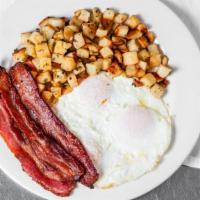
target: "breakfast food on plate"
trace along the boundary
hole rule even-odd
[[[22,63],[18,63],[13,67],[11,68],[10,73],[12,80],[13,84],[15,85],[21,99],[23,103],[32,115],[33,119],[37,121],[37,122],[44,130],[46,134],[52,137],[68,152],[74,157],[84,166],[85,170],[85,174],[81,178],[81,182],[87,186],[92,187],[98,177],[98,174],[93,164],[84,148],[78,139],[78,138],[73,135],[63,124],[56,116],[49,107],[40,96],[39,91],[35,82],[31,74],[28,70],[26,65]]]
[[[66,18],[48,17],[42,20],[39,24],[39,28],[32,32],[25,32],[21,34],[21,42],[22,48],[14,51],[13,56],[14,60],[28,63],[32,71],[33,76],[37,82],[40,92],[47,103],[53,105],[58,101],[59,97],[72,91],[74,87],[77,87],[83,80],[89,76],[95,75],[103,71],[109,72],[115,77],[123,74],[127,77],[132,78],[135,87],[144,86],[150,89],[151,94],[160,99],[169,83],[166,79],[172,70],[168,63],[168,57],[164,54],[159,45],[155,43],[155,34],[136,16],[119,13],[112,9],[107,9],[103,12],[96,8],[90,10],[81,9],[74,12],[74,16],[68,21]]]
[[[21,48],[14,50],[12,58],[17,63],[7,72],[0,67],[0,133],[10,149],[19,160],[25,172],[46,189],[60,196],[68,196],[79,181],[84,185],[89,187],[106,188],[114,187],[135,179],[154,169],[162,159],[170,144],[171,138],[171,120],[167,105],[161,100],[169,83],[167,78],[173,69],[168,65],[169,60],[155,41],[155,34],[136,16],[117,12],[112,9],[107,9],[103,12],[96,8],[90,10],[82,9],[75,11],[73,16],[69,20],[64,17],[47,17],[39,23],[39,28],[31,32],[25,32],[21,34]]]

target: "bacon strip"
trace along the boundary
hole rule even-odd
[[[54,180],[48,177],[46,173],[43,172],[47,171],[51,172],[51,169],[47,168],[43,169],[44,171],[41,171],[41,167],[39,168],[38,165],[41,166],[40,164],[41,163],[36,163],[29,153],[30,148],[27,146],[29,145],[22,135],[18,128],[15,127],[15,124],[5,105],[4,100],[4,98],[2,92],[0,92],[0,134],[4,140],[7,144],[9,148],[20,162],[24,170],[28,175],[32,177],[33,180],[37,182],[41,185],[46,189],[52,192],[57,195],[62,196],[68,196],[75,187],[76,185],[74,181],[62,181]],[[1,83],[1,78],[0,80],[0,85]]]
[[[18,92],[23,103],[29,111],[34,119],[44,130],[46,134],[52,137],[59,143],[73,156],[82,163],[86,171],[85,175],[81,178],[81,182],[86,186],[93,187],[94,182],[98,179],[98,174],[94,166],[85,149],[81,143],[64,125],[56,116],[47,104],[43,100],[40,95],[36,84],[33,78],[26,65],[22,63],[18,63],[13,67],[11,68],[10,73],[12,81]]]

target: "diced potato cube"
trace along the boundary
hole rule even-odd
[[[149,52],[145,49],[144,49],[140,51],[139,51],[138,55],[139,59],[144,60],[142,61],[146,61],[150,56]]]
[[[120,13],[116,15],[114,19],[114,22],[118,24],[122,24],[123,23],[127,20],[128,16],[127,14]]]
[[[82,62],[78,62],[76,67],[73,71],[74,74],[77,75],[85,71],[85,67]]]
[[[31,35],[31,32],[23,32],[25,33],[21,33],[21,43],[22,45],[26,45]]]
[[[120,45],[119,44],[118,49],[123,53],[125,53],[129,51],[127,46],[124,44]]]
[[[61,83],[59,82],[57,82],[53,79],[51,82],[51,86],[56,87],[61,87]],[[53,72],[54,72],[58,69],[54,69]],[[53,75],[54,75],[54,74],[53,73]]]
[[[147,74],[143,76],[140,80],[144,85],[144,86],[149,87],[150,87],[156,83],[156,79],[153,74],[149,73],[147,73]]]
[[[48,42],[48,46],[51,53],[52,53],[55,45],[55,40],[53,39],[49,39]]]
[[[29,42],[27,42],[26,47],[26,54],[29,56],[34,57],[32,58],[36,57],[35,45]]]
[[[87,49],[81,48],[77,50],[77,56],[81,58],[89,58],[89,51]]]
[[[127,46],[129,51],[138,51],[139,49],[139,48],[135,40],[133,38],[131,41],[130,39],[127,43]]]
[[[109,66],[109,67],[107,71],[111,73],[113,77],[120,76],[118,75],[122,74],[122,70],[119,65],[119,64],[115,62],[113,63]]]
[[[49,25],[55,28],[60,29],[64,27],[65,25],[65,18],[52,17],[48,17],[44,19],[39,23],[40,27],[44,26]]]
[[[29,38],[29,42],[30,41],[35,44],[37,44],[41,43],[45,41],[45,37],[39,32],[35,31],[36,32],[32,32]]]
[[[152,55],[160,54],[160,50],[158,45],[156,44],[151,44],[148,46],[148,50],[151,56]]]
[[[103,13],[103,18],[106,19],[113,20],[115,16],[115,11],[111,9],[106,9]]]
[[[143,34],[142,32],[136,29],[132,30],[130,30],[127,35],[126,38],[130,40],[131,39],[136,39],[140,38]]]
[[[91,39],[94,39],[96,35],[96,33],[97,27],[95,23],[83,23],[82,26],[82,30],[84,35]]]
[[[91,76],[98,74],[99,70],[100,71],[102,64],[101,62],[97,61],[96,61],[92,63],[87,63],[86,65],[86,69],[87,73]]]
[[[51,103],[53,96],[53,94],[49,91],[43,91],[42,93],[42,97],[45,102],[49,104],[50,103]]]
[[[108,69],[110,66],[112,62],[112,59],[110,58],[104,58],[106,59],[102,59],[102,70],[108,70]]]
[[[35,45],[35,49],[37,57],[51,57],[51,54],[49,50],[48,46],[46,42],[38,44]]]
[[[126,39],[125,38],[112,36],[112,43],[115,45],[121,45],[126,43]]]
[[[68,25],[67,27],[71,29],[74,33],[76,33],[80,31],[80,27],[72,24],[73,25]]]
[[[50,92],[51,90],[51,93],[55,96],[53,97],[59,98],[61,95],[61,87],[51,87]]]
[[[45,83],[51,82],[52,78],[50,72],[48,71],[44,72],[41,72],[37,77],[37,82],[43,84],[47,84]]]
[[[169,60],[167,56],[163,56],[162,61],[162,65],[168,65],[168,60]]]
[[[114,56],[118,62],[118,63],[122,64],[123,59],[122,56],[121,52],[119,50],[115,50],[114,52]]]
[[[147,47],[149,44],[146,38],[146,37],[143,36],[139,38],[138,37],[137,41],[141,48],[147,48]]]
[[[74,31],[68,26],[67,25],[64,29],[63,36],[64,34],[64,39],[69,42],[73,41]]]
[[[65,56],[61,65],[61,68],[66,71],[72,71],[76,66],[77,65],[75,59],[72,57],[70,57],[66,56],[66,58]]]
[[[129,26],[130,28],[134,29],[137,25],[141,23],[140,19],[136,16],[133,15],[129,17],[125,22],[125,24]]]
[[[108,33],[108,30],[102,29],[103,28],[98,28],[96,32],[96,36],[101,38],[102,37],[106,37]]]
[[[72,73],[68,75],[67,80],[70,86],[70,87],[74,88],[74,87],[78,86],[78,82],[76,77],[75,74]]]
[[[137,26],[137,30],[141,31],[142,33],[146,33],[148,30],[147,26],[145,24],[141,23]]]
[[[99,42],[99,46],[104,47],[111,47],[112,43],[112,41],[105,37],[104,37],[100,39]]]
[[[75,25],[75,26],[80,28],[83,22],[83,21],[80,20],[77,16],[73,16],[69,22],[69,25]]]
[[[33,78],[36,78],[38,73],[36,72],[38,71],[31,71],[31,74]]]
[[[126,37],[127,34],[129,30],[129,27],[125,25],[119,25],[115,30],[115,35],[121,37]]]
[[[63,88],[62,89],[62,95],[67,94],[73,91],[73,87],[72,89],[69,85],[67,85]]]
[[[60,54],[53,53],[52,56],[52,62],[58,63],[59,64],[63,63],[64,59],[64,56]]]
[[[138,69],[138,70],[135,76],[139,78],[143,77],[145,75],[145,71],[142,69]]]
[[[45,85],[43,84],[39,84],[41,83],[37,84],[39,91],[40,92],[41,92],[45,89]]]
[[[161,64],[158,68],[157,73],[161,78],[165,78],[169,75],[172,70],[170,67],[162,65]]]
[[[49,72],[52,68],[51,63],[51,58],[48,58],[42,57],[40,58],[34,58],[32,61],[35,66],[37,69],[37,70],[48,71],[49,69]]]
[[[157,98],[161,98],[163,96],[165,89],[164,87],[156,83],[156,84],[151,87],[150,91],[153,96]]]
[[[55,32],[54,28],[48,25],[46,26],[41,27],[41,29],[40,29],[45,38],[48,40],[52,38]]]
[[[79,21],[80,20],[84,22],[88,22],[90,19],[90,12],[84,9],[83,9],[79,11],[81,12],[78,14]]]
[[[22,49],[18,49],[13,52],[12,57],[15,62],[22,62],[26,60],[27,56],[26,52],[26,48],[20,48]]]
[[[72,44],[71,46],[71,43],[67,43],[63,41],[56,41],[54,49],[54,53],[60,54],[63,55],[66,53],[69,48],[71,48]]]
[[[60,69],[55,69],[53,73],[53,81],[56,83],[65,83],[67,80],[67,76],[64,70]]]
[[[102,15],[101,11],[97,8],[93,8],[92,11],[92,21],[96,23],[100,23],[100,22]]]
[[[140,60],[138,64],[140,68],[144,70],[145,71],[146,71],[148,67],[147,62]]]
[[[78,49],[84,46],[85,45],[85,41],[83,36],[82,33],[77,33],[74,35],[74,39],[73,44],[76,49]]]
[[[126,68],[126,73],[127,77],[134,77],[137,73],[138,70],[136,66],[134,65],[128,65]]]
[[[138,58],[137,52],[127,52],[123,54],[123,62],[125,66],[128,65],[133,65],[137,63],[138,63],[139,59]]]
[[[53,38],[56,40],[63,40],[64,38],[64,34],[62,30],[61,30],[57,32],[53,35]]]
[[[147,34],[146,35],[150,43],[153,43],[155,39],[155,34],[152,32],[147,32]]]
[[[108,47],[104,47],[100,50],[100,54],[101,54],[103,58],[109,58],[113,56],[113,51]]]
[[[150,58],[150,67],[154,67],[162,65],[161,64],[161,55],[159,54],[155,55],[152,55]]]
[[[90,55],[98,55],[99,50],[97,45],[95,44],[87,44],[87,47],[89,51]]]

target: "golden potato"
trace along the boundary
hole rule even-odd
[[[51,57],[51,54],[47,43],[45,42],[38,44],[35,45],[35,49],[37,57],[40,57],[38,58],[43,57]]]

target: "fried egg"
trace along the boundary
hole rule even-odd
[[[56,106],[55,110],[61,119],[82,142],[87,150],[95,166],[100,174],[99,180],[95,183],[95,187],[102,188],[107,188],[117,186],[140,177],[156,167],[169,147],[171,138],[171,122],[167,107],[162,100],[156,99],[152,96],[147,89],[133,87],[131,79],[121,76],[113,78],[108,74],[104,72],[94,76],[90,77],[82,82],[79,87],[75,88],[74,91],[69,94],[62,96]]]

